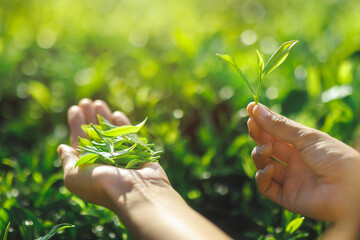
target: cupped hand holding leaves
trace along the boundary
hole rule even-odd
[[[359,189],[360,185],[360,155],[356,150],[320,131],[302,125],[273,112],[263,105],[250,103],[247,108],[250,117],[248,121],[249,133],[259,146],[254,148],[252,157],[258,170],[256,180],[260,193],[271,200],[291,211],[316,219],[325,221],[340,222],[357,219],[360,215],[358,204],[360,199]],[[288,168],[270,159],[270,155],[288,164]]]
[[[118,111],[112,113],[105,102],[98,100],[93,102],[89,99],[82,99],[77,106],[72,106],[68,112],[68,122],[71,134],[71,143],[72,147],[65,145],[59,145],[58,152],[61,156],[64,172],[64,179],[66,187],[72,192],[88,202],[104,206],[116,212],[122,211],[118,208],[126,207],[131,202],[133,195],[136,201],[141,192],[149,188],[164,189],[171,188],[169,181],[162,167],[157,163],[150,162],[145,164],[141,169],[133,170],[95,163],[82,165],[75,167],[80,155],[75,149],[78,147],[79,139],[86,139],[87,137],[82,128],[83,124],[98,124],[97,115],[100,115],[110,123],[117,126],[128,125],[131,123],[124,114]]]
[[[227,235],[210,222],[188,206],[178,193],[172,188],[162,167],[156,162],[141,163],[141,169],[129,169],[96,163],[97,160],[103,161],[102,154],[95,153],[101,157],[94,162],[75,166],[79,158],[79,154],[75,149],[79,144],[78,140],[85,141],[86,135],[83,131],[82,126],[89,123],[97,124],[97,115],[101,116],[112,125],[126,125],[131,124],[126,116],[120,112],[111,112],[104,101],[92,101],[88,99],[82,99],[78,106],[72,106],[68,112],[68,121],[70,126],[72,147],[65,145],[60,145],[58,149],[63,164],[65,185],[69,190],[88,202],[104,206],[115,212],[132,235],[137,239],[168,239],[179,240],[191,238],[196,239],[230,239]],[[115,163],[121,165],[117,159],[116,141],[102,146],[105,150],[110,146],[115,147],[109,151]],[[89,134],[96,138],[101,138],[99,135],[107,136],[109,132],[103,129],[100,135]],[[136,141],[133,137],[126,135]],[[123,165],[128,166],[129,162]],[[103,144],[105,140],[99,142]]]

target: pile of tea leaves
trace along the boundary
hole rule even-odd
[[[135,126],[131,125],[117,126],[112,125],[111,123],[99,115],[97,115],[99,124],[97,125],[92,124],[82,126],[83,131],[87,134],[88,139],[79,137],[79,145],[77,150],[80,152],[80,157],[75,166],[76,167],[80,165],[92,163],[98,163],[129,169],[140,169],[144,163],[151,162],[157,162],[162,151],[154,151],[150,148],[155,144],[149,144],[147,139],[136,135],[144,125],[147,119]]]

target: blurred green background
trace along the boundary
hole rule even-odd
[[[56,224],[64,222],[75,224],[74,228],[57,235],[58,239],[131,239],[116,217],[105,209],[84,202],[72,194],[64,187],[60,160],[55,152],[59,143],[68,143],[69,135],[66,123],[66,110],[84,97],[107,100],[112,110],[124,111],[135,124],[148,117],[147,127],[142,133],[166,151],[160,162],[165,169],[174,187],[188,203],[236,239],[257,239],[262,236],[286,239],[285,227],[290,220],[299,216],[287,212],[259,195],[254,180],[255,169],[250,156],[254,143],[248,136],[246,106],[252,99],[246,87],[235,72],[216,56],[216,52],[232,54],[243,71],[256,87],[256,49],[263,53],[266,61],[282,42],[294,39],[301,40],[293,49],[285,63],[264,80],[259,100],[274,110],[311,127],[316,127],[353,146],[360,146],[359,110],[360,68],[360,0],[319,0],[315,1],[289,0],[245,0],[189,0],[177,1],[155,0],[48,0],[0,0],[0,231],[1,238],[7,223],[12,221],[8,239],[30,239],[44,235]],[[328,224],[306,219],[301,227],[295,234],[313,239],[323,232]]]

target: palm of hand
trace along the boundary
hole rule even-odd
[[[100,101],[93,102],[88,99],[84,99],[76,106],[71,107],[68,112],[68,120],[71,133],[72,148],[63,144],[58,150],[63,162],[64,172],[64,178],[65,184],[69,190],[77,195],[84,200],[92,203],[101,205],[111,209],[115,209],[114,199],[122,198],[125,200],[127,195],[132,194],[140,189],[148,188],[152,186],[161,187],[166,187],[170,186],[169,180],[161,166],[157,163],[146,163],[142,169],[135,170],[123,169],[112,166],[93,164],[85,165],[74,168],[74,166],[79,157],[75,149],[78,144],[78,136],[85,137],[81,127],[82,124],[97,123],[95,115],[100,114],[115,125],[120,125],[131,124],[126,116],[119,112],[112,113],[104,102]]]

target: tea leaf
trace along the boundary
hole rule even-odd
[[[256,50],[258,62],[259,72],[260,77],[262,76],[264,68],[264,61],[262,56],[258,50]]]
[[[286,167],[287,167],[289,166],[285,163],[284,163],[281,161],[270,156],[269,158],[278,163]]]
[[[293,220],[287,225],[285,230],[289,235],[293,233],[302,225],[304,218],[305,217],[299,217],[301,218],[297,218]]]
[[[90,146],[82,147],[79,146],[79,148],[88,152],[96,154],[102,158],[113,164],[115,164],[115,163],[111,158],[113,155],[112,154],[108,152],[105,152],[101,151],[103,152],[97,151],[99,150],[95,147]]]
[[[106,130],[113,129],[111,128],[116,128],[116,126],[112,125],[109,121],[102,117],[101,115],[97,114],[98,121],[100,126],[101,126],[101,130],[105,131]]]
[[[101,138],[96,132],[90,125],[82,125],[81,127],[83,131],[87,134],[88,138],[92,140],[101,140]]]
[[[100,130],[95,127],[94,124],[91,123],[90,125],[102,140],[106,143],[106,147],[107,147],[109,152],[112,154],[113,154],[114,144],[111,140],[112,139],[105,138],[103,134],[102,134]]]
[[[137,143],[138,144],[146,149],[149,149],[149,147],[139,139],[136,135],[132,134],[127,134],[125,137],[129,139],[133,142]]]
[[[127,164],[125,168],[127,169],[136,167],[137,166],[146,162],[148,162],[143,160],[143,159],[134,159],[132,160]]]
[[[67,223],[62,223],[60,224],[59,224],[53,227],[49,233],[44,236],[37,239],[35,240],[47,240],[54,236],[56,233],[67,228],[71,228],[76,226],[75,225]]]
[[[99,155],[97,154],[96,154],[91,153],[87,154],[81,157],[76,163],[74,167],[75,168],[80,165],[86,164],[88,163],[92,163],[96,161],[99,157]]]
[[[275,69],[281,64],[283,63],[289,54],[289,53],[291,49],[298,41],[299,40],[293,40],[284,43],[275,51],[266,64],[264,68],[263,74],[266,75],[273,71]]]
[[[134,145],[129,148],[125,149],[121,151],[118,151],[114,152],[114,156],[117,157],[122,155],[127,154],[133,151],[133,150],[137,145],[137,143],[134,144]]]
[[[148,142],[148,139],[143,137],[139,137],[139,140],[145,144],[149,143]]]
[[[90,140],[80,137],[78,137],[79,146],[85,146],[92,145],[92,142]]]
[[[102,134],[107,137],[115,137],[119,135],[121,135],[133,133],[137,133],[144,125],[147,120],[147,117],[144,121],[139,124],[135,126],[130,125],[126,125],[118,127],[116,127],[112,129],[106,131],[102,131]]]
[[[264,75],[263,73],[264,69],[264,63],[263,58],[259,51],[257,50],[256,49],[258,61],[259,73],[259,78],[257,90],[256,94],[255,103],[256,104],[258,104],[259,99],[259,95],[262,82]]]
[[[146,119],[136,126],[124,126],[118,127],[114,126],[100,116],[98,118],[100,125],[91,124],[81,126],[89,136],[90,140],[79,138],[79,150],[83,156],[78,161],[76,166],[89,163],[98,163],[126,168],[140,168],[142,163],[147,162],[153,162],[158,161],[160,152],[155,152],[150,149],[151,144],[147,144],[147,138],[140,138],[136,135],[134,133],[138,132],[145,123]],[[101,129],[106,129],[105,131]]]
[[[240,75],[243,80],[250,91],[254,99],[256,98],[256,97],[248,81],[245,76],[239,68],[236,63],[232,57],[226,54],[221,54],[217,53],[216,55],[223,59],[226,62],[236,70]]]

